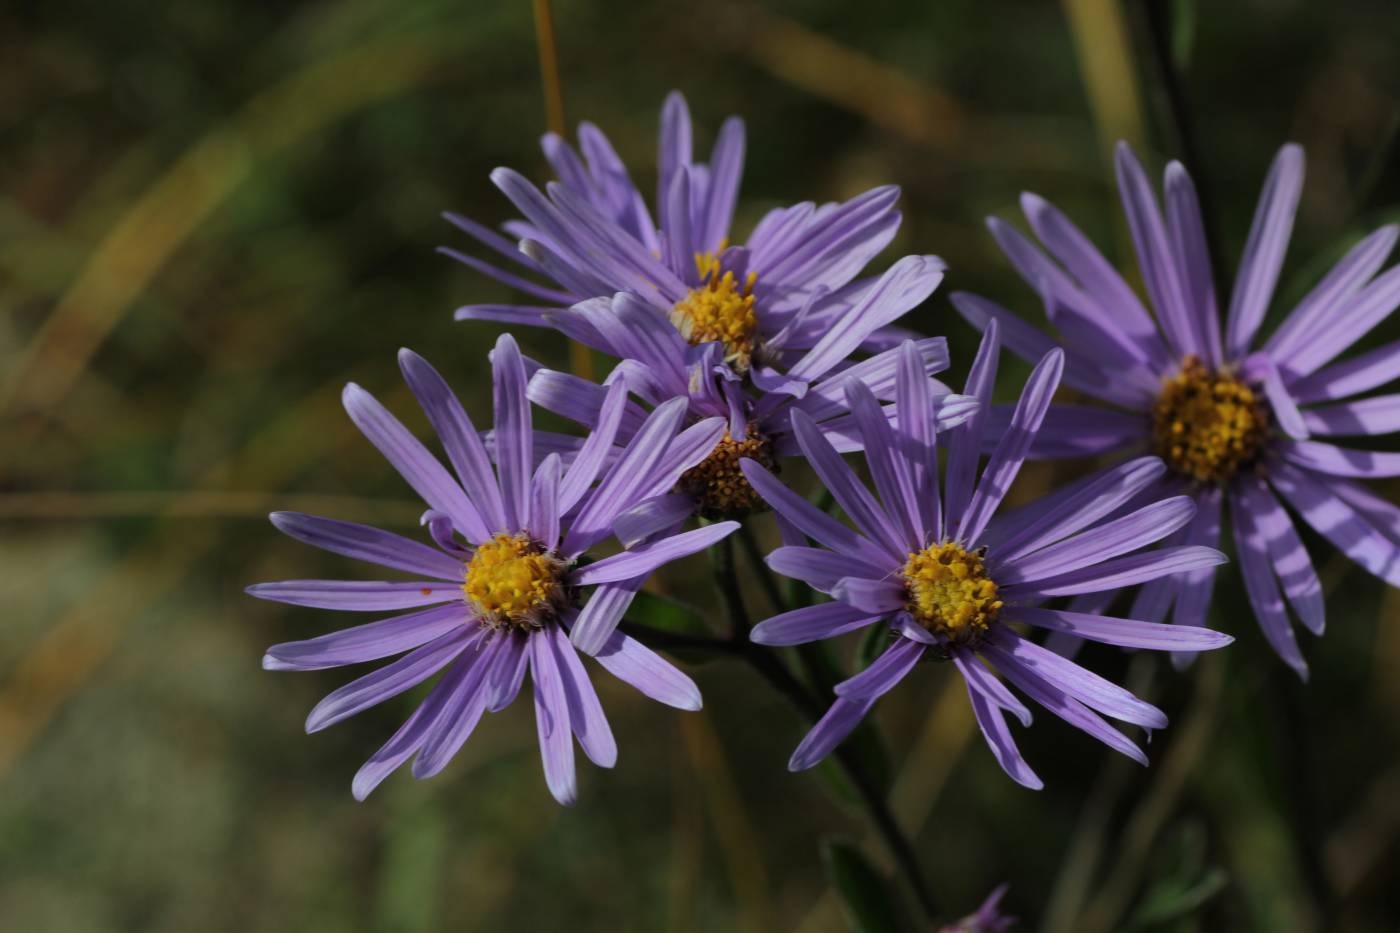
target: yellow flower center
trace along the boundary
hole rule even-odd
[[[753,287],[756,281],[756,273],[749,273],[741,286],[732,271],[720,272],[719,260],[714,253],[696,254],[695,260],[702,284],[691,291],[675,305],[671,313],[671,320],[683,337],[693,346],[713,341],[723,343],[725,350],[725,360],[739,372],[747,371],[755,348],[758,325],[754,304]]]
[[[996,618],[1003,604],[997,597],[997,586],[987,575],[981,553],[968,551],[957,543],[947,542],[910,554],[903,568],[903,576],[908,596],[907,609],[919,624],[931,632],[958,642],[972,641],[982,635]]]
[[[698,502],[700,515],[707,518],[736,518],[766,508],[765,503],[748,482],[739,466],[743,458],[753,459],[770,471],[776,472],[777,466],[770,440],[751,425],[744,439],[736,440],[727,431],[705,459],[681,475],[676,488],[690,495]]]
[[[499,534],[480,546],[467,564],[463,589],[487,625],[539,628],[565,603],[565,593],[561,578],[564,564],[523,535]]]
[[[1255,459],[1265,438],[1268,426],[1267,412],[1255,391],[1228,372],[1211,372],[1196,356],[1187,356],[1179,373],[1165,380],[1162,392],[1154,408],[1153,440],[1155,451],[1176,471],[1200,482],[1224,482]]]

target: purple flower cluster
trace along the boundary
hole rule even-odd
[[[1165,713],[1072,659],[1079,640],[1188,658],[1232,640],[1203,626],[1218,565],[1223,508],[1230,507],[1245,588],[1275,649],[1303,672],[1284,601],[1312,631],[1323,627],[1321,586],[1284,502],[1366,569],[1400,583],[1400,513],[1354,480],[1400,473],[1400,455],[1338,447],[1312,438],[1378,433],[1400,425],[1395,396],[1345,401],[1392,378],[1400,344],[1337,363],[1335,359],[1400,303],[1396,269],[1376,276],[1397,235],[1387,227],[1356,246],[1263,343],[1257,338],[1277,280],[1301,184],[1301,153],[1285,147],[1268,181],[1222,331],[1198,202],[1181,166],[1168,167],[1165,219],[1139,164],[1120,148],[1118,174],[1155,320],[1116,271],[1060,212],[1027,194],[1025,212],[1050,257],[1007,223],[990,222],[997,241],[1044,302],[1058,341],[984,298],[960,293],[952,301],[985,334],[961,393],[934,378],[950,366],[947,341],[902,330],[899,321],[931,296],[946,272],[937,256],[906,256],[876,275],[864,272],[899,228],[898,189],[883,186],[838,204],[801,203],[766,213],[741,245],[730,241],[746,146],[742,121],[726,120],[707,162],[696,162],[687,105],[673,93],[663,107],[653,208],[603,133],[584,123],[577,150],[551,133],[542,147],[558,178],[541,189],[507,168],[491,176],[522,216],[498,233],[454,214],[451,223],[519,268],[514,271],[450,249],[449,254],[539,303],[464,306],[457,317],[550,328],[617,361],[600,384],[538,365],[502,335],[492,352],[494,428],[481,431],[436,371],[416,353],[400,352],[402,373],[440,442],[445,464],[364,389],[348,385],[343,400],[351,418],[425,503],[423,542],[362,525],[286,512],[271,517],[281,532],[322,549],[408,574],[398,582],[294,581],[251,586],[251,595],[300,606],[398,615],[266,651],[268,670],[311,670],[388,660],[322,700],[306,721],[314,732],[438,677],[412,715],[353,779],[357,799],[410,759],[417,778],[440,772],[484,716],[513,702],[529,673],[546,784],[561,804],[575,800],[574,741],[596,765],[612,767],[618,749],[583,662],[586,656],[651,698],[683,710],[701,707],[695,683],[619,627],[651,573],[725,541],[744,522],[773,520],[783,541],[766,564],[820,594],[753,627],[751,651],[824,640],[876,625],[886,634],[879,657],[835,686],[828,710],[792,753],[791,769],[809,768],[831,752],[920,662],[947,661],[958,671],[990,751],[1014,782],[1037,789],[1042,782],[1020,755],[1007,716],[1029,726],[1031,702],[1144,765],[1147,757],[1112,721],[1153,731],[1167,726]],[[1140,453],[1017,509],[1000,508],[1027,458]],[[992,405],[1001,342],[1035,365],[1015,405]],[[789,457],[808,463],[837,508],[820,508],[778,478]],[[957,929],[1003,930],[999,891]],[[563,435],[533,428],[532,404],[582,427]],[[1114,406],[1094,408],[1053,403],[1061,383]],[[1117,593],[1138,588],[1127,617],[1106,615]],[[868,470],[868,485],[842,455],[858,452]]]

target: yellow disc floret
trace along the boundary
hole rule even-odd
[[[544,624],[565,602],[565,591],[561,580],[563,563],[524,535],[499,534],[479,547],[467,565],[463,587],[468,598],[488,625],[536,628]]]
[[[910,554],[903,569],[908,611],[921,626],[933,633],[957,642],[973,641],[983,635],[1004,604],[997,597],[997,585],[987,576],[981,552],[967,550],[957,543],[944,542]]]
[[[1179,373],[1165,380],[1162,392],[1154,408],[1153,442],[1156,453],[1174,470],[1199,482],[1224,482],[1257,457],[1267,432],[1268,416],[1260,398],[1252,388],[1229,372],[1210,371],[1196,356],[1187,356]]]
[[[740,467],[740,461],[745,458],[754,460],[770,471],[777,471],[777,462],[773,455],[771,441],[750,425],[744,438],[736,441],[727,430],[705,460],[682,474],[677,484],[679,490],[693,497],[698,504],[698,514],[707,518],[737,518],[765,508],[765,503],[748,482]]]
[[[706,253],[695,256],[701,284],[692,290],[675,305],[671,313],[672,322],[691,345],[720,341],[725,347],[725,360],[739,372],[747,371],[755,349],[758,327],[753,290],[757,274],[749,273],[741,284],[732,271],[721,272],[718,258],[713,254]]]

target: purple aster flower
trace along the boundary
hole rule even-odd
[[[891,425],[870,390],[858,381],[846,385],[878,499],[802,411],[792,413],[793,429],[805,456],[855,528],[846,527],[787,488],[754,461],[742,465],[754,489],[801,534],[768,556],[768,566],[833,597],[833,601],[780,614],[754,627],[752,640],[766,645],[789,645],[830,638],[873,624],[889,626],[892,643],[869,667],[836,686],[837,701],[798,746],[788,765],[794,771],[814,766],[850,733],[875,703],[923,659],[951,660],[964,678],[978,723],[999,763],[1013,779],[1031,789],[1043,786],[1018,753],[1003,714],[1010,713],[1028,726],[1031,712],[992,670],[1035,702],[1116,750],[1146,764],[1140,748],[1099,714],[1152,730],[1166,726],[1165,714],[1127,691],[1021,635],[1013,625],[1063,632],[1113,645],[1156,650],[1204,650],[1229,644],[1230,637],[1203,628],[1174,626],[1040,607],[1048,598],[1100,592],[1219,564],[1225,556],[1210,547],[1183,546],[1141,551],[1188,524],[1196,510],[1188,496],[1154,501],[1111,521],[1104,518],[1157,480],[1165,468],[1155,458],[1143,458],[1101,476],[1045,509],[1020,509],[992,521],[1037,434],[1061,376],[1065,354],[1052,349],[1036,366],[979,479],[976,470],[984,438],[992,431],[991,419],[980,412],[949,432],[946,468],[940,484],[937,436],[930,413],[929,384],[912,343],[900,348],[896,423]],[[986,402],[995,379],[999,330],[990,325],[970,373],[966,392]]]
[[[873,350],[891,347],[903,334],[891,322],[928,295],[941,277],[942,263],[926,256],[895,279],[857,278],[866,264],[892,240],[902,218],[894,206],[900,192],[893,185],[874,189],[841,204],[803,203],[767,213],[742,246],[731,245],[731,226],[743,168],[745,124],[735,116],[725,121],[706,164],[692,159],[692,125],[684,97],[672,92],[662,109],[655,222],[620,158],[601,131],[588,122],[579,127],[581,157],[555,133],[543,137],[543,152],[559,178],[542,192],[515,171],[499,167],[491,178],[526,218],[504,226],[520,245],[466,218],[448,213],[448,219],[484,246],[520,265],[521,275],[447,248],[446,254],[540,301],[540,306],[472,305],[459,309],[457,317],[557,327],[584,344],[620,358],[628,357],[626,342],[585,313],[564,314],[566,307],[631,291],[640,306],[676,329],[690,345],[715,343],[726,366],[768,390],[798,391],[812,374],[790,370],[804,355],[850,329],[850,309],[863,305],[857,345]],[[871,293],[896,284],[903,294],[871,300]]]
[[[993,890],[976,912],[954,923],[941,927],[939,933],[1004,933],[1015,925],[1017,919],[1001,913],[1000,904],[1009,887],[1006,883]]]
[[[1282,267],[1303,181],[1304,153],[1296,144],[1282,147],[1265,182],[1222,328],[1197,196],[1186,169],[1175,161],[1165,169],[1165,218],[1145,172],[1127,145],[1119,144],[1116,161],[1119,187],[1154,317],[1091,242],[1062,213],[1035,195],[1023,194],[1021,207],[1049,256],[1009,224],[990,218],[990,230],[1019,273],[1039,291],[1058,339],[1029,326],[992,301],[965,293],[952,296],[962,314],[980,328],[997,319],[1013,352],[1031,360],[1060,345],[1067,356],[1065,383],[1113,407],[1053,406],[1030,456],[1052,457],[1152,451],[1164,458],[1170,473],[1149,495],[1184,491],[1198,501],[1197,518],[1174,537],[1175,542],[1217,546],[1227,505],[1245,588],[1267,641],[1305,679],[1307,671],[1286,606],[1317,636],[1325,626],[1320,582],[1285,502],[1321,535],[1372,574],[1400,586],[1400,511],[1356,481],[1400,475],[1400,454],[1336,446],[1331,439],[1390,433],[1400,426],[1400,396],[1355,397],[1394,379],[1400,370],[1400,342],[1337,361],[1339,357],[1400,305],[1400,265],[1378,275],[1397,238],[1396,225],[1383,226],[1353,247],[1266,337],[1260,332]],[[1200,625],[1210,601],[1215,571],[1206,568],[1160,580],[1140,590],[1132,613],[1136,618]],[[993,420],[1004,425],[1009,414],[1001,409]]]
[[[404,572],[414,578],[404,582],[294,581],[250,586],[250,595],[295,605],[360,612],[413,611],[308,640],[275,645],[265,653],[265,669],[314,670],[403,656],[331,693],[308,715],[306,731],[316,732],[443,673],[420,707],[354,777],[353,792],[361,800],[393,770],[415,755],[413,774],[424,779],[442,770],[485,714],[512,703],[530,671],[544,774],[553,797],[568,805],[576,796],[572,736],[596,765],[612,767],[617,748],[594,689],[568,634],[586,625],[607,629],[596,656],[603,668],[655,700],[682,709],[699,709],[701,698],[692,680],[635,640],[614,629],[648,574],[666,563],[701,550],[735,530],[734,522],[711,525],[583,564],[579,559],[608,536],[618,512],[636,500],[672,486],[724,429],[719,418],[680,431],[684,400],[658,406],[620,450],[615,445],[623,392],[614,390],[607,418],[568,458],[537,449],[526,392],[526,366],[512,337],[503,335],[493,354],[496,465],[456,397],[429,363],[406,349],[399,354],[403,375],[439,437],[456,477],[371,395],[352,383],[342,397],[351,419],[429,506],[423,519],[433,546],[367,526],[296,513],[273,513],[272,521],[283,533],[323,549]]]

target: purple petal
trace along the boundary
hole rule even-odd
[[[832,597],[870,614],[893,612],[905,608],[906,594],[903,585],[892,579],[868,579],[856,577],[844,577],[838,581],[832,590]]]
[[[1055,459],[1097,456],[1143,446],[1152,424],[1143,414],[1117,411],[1100,407],[1054,404],[1048,410],[1034,439],[1028,456],[1034,459]],[[995,444],[1008,430],[1013,408],[1007,405],[993,405],[988,411],[983,435],[984,447]]]
[[[1305,411],[1302,415],[1307,431],[1313,434],[1340,436],[1345,435],[1370,435],[1390,433],[1400,430],[1400,394],[1390,394],[1326,406]]]
[[[1064,352],[1056,350],[1046,355],[1031,373],[1006,433],[991,455],[966,511],[961,517],[957,538],[967,542],[977,541],[1017,475],[1058,385],[1064,364]]]
[[[665,564],[705,549],[737,530],[741,525],[733,520],[716,523],[666,538],[602,559],[583,568],[572,575],[572,584],[582,586],[620,582],[646,576]]]
[[[444,679],[439,682],[409,718],[382,747],[371,756],[357,772],[352,781],[352,794],[357,801],[363,802],[374,789],[390,774],[411,757],[421,747],[441,710],[440,695],[445,695],[451,685]]]
[[[809,416],[799,410],[792,413],[792,425],[795,436],[809,463],[841,507],[865,536],[882,545],[889,556],[897,560],[902,559],[907,550],[904,540],[892,524],[887,514],[829,442]]]
[[[752,629],[749,639],[758,644],[773,646],[795,645],[835,637],[866,626],[879,620],[880,616],[856,608],[843,602],[828,602],[784,612],[764,620]]]
[[[1251,511],[1247,509],[1236,509],[1233,516],[1238,558],[1245,589],[1263,634],[1278,655],[1306,681],[1308,677],[1308,666],[1301,653],[1268,557],[1268,546],[1255,523]]]
[[[419,647],[455,629],[467,627],[473,621],[464,605],[453,603],[342,630],[312,639],[277,644],[267,649],[262,663],[265,670],[318,670],[382,659]]]
[[[677,709],[698,710],[702,707],[701,693],[689,677],[639,642],[620,632],[614,632],[596,657],[599,663],[614,676],[634,687],[647,697]]]
[[[595,690],[568,637],[559,626],[547,627],[567,703],[571,728],[588,758],[600,767],[611,768],[617,761],[617,746]]]
[[[1304,156],[1301,147],[1291,143],[1282,148],[1275,159],[1265,183],[1237,275],[1227,320],[1227,353],[1237,359],[1248,352],[1272,297],[1287,248],[1303,182]]]
[[[436,251],[492,279],[540,300],[557,304],[566,305],[578,300],[579,295],[569,292],[543,286],[449,247],[438,247]]]
[[[406,538],[370,526],[293,512],[274,512],[269,516],[273,525],[288,536],[323,550],[386,567],[448,580],[460,580],[463,572],[462,563],[437,550]]]
[[[465,627],[445,634],[399,659],[332,692],[313,708],[306,721],[306,732],[311,733],[319,731],[407,690],[433,675],[480,637],[480,631]]]
[[[985,429],[984,425],[996,378],[1000,348],[1001,323],[991,319],[987,323],[966,383],[965,394],[977,398],[983,406],[962,425],[952,430],[945,475],[944,524],[949,529],[955,527],[964,516],[972,497]]]
[[[529,664],[528,635],[521,633],[507,631],[495,637],[500,644],[491,668],[487,671],[483,694],[487,712],[497,712],[509,706],[515,699],[523,683],[524,676]]]
[[[645,580],[645,575],[625,581],[600,585],[593,590],[571,629],[571,640],[577,649],[589,655],[595,655],[604,649]]]
[[[1305,403],[1346,398],[1395,380],[1400,372],[1400,341],[1395,341],[1353,358],[1318,371],[1292,384],[1289,390],[1300,403]]]
[[[551,452],[536,470],[531,489],[531,504],[528,528],[535,540],[551,551],[558,545],[560,530],[560,513],[559,490],[562,469],[559,455]]]
[[[932,416],[930,382],[916,343],[906,340],[900,346],[897,379],[897,402],[900,452],[909,472],[914,488],[916,523],[922,530],[920,544],[924,534],[939,538],[943,536],[938,470],[936,425]]]
[[[1309,469],[1341,477],[1374,478],[1400,476],[1400,453],[1357,450],[1314,441],[1279,442],[1277,449],[1290,462]]]
[[[1163,548],[1113,560],[1032,583],[1007,585],[1002,591],[1003,599],[1020,601],[1101,591],[1133,585],[1167,575],[1220,564],[1226,561],[1225,555],[1211,548],[1184,546]]]
[[[826,713],[807,734],[792,754],[788,764],[789,770],[795,772],[810,768],[827,756],[857,727],[875,701],[871,699],[851,700],[838,698]]]
[[[360,430],[429,506],[452,516],[458,531],[471,540],[482,531],[479,513],[466,497],[463,491],[438,461],[406,428],[375,399],[357,385],[350,383],[343,389],[342,400],[346,411]]]
[[[528,521],[530,482],[532,463],[532,428],[529,401],[526,394],[527,378],[517,345],[509,334],[503,334],[498,340],[492,357],[494,394],[495,448],[507,524],[510,530],[522,530]]]
[[[490,533],[515,530],[507,527],[501,494],[487,453],[476,429],[459,402],[439,373],[420,356],[404,348],[399,354],[400,367],[406,380],[441,441],[470,501],[479,511],[488,532],[485,536],[471,540],[476,544],[490,537]]]
[[[577,790],[569,709],[563,685],[563,679],[550,646],[550,636],[543,630],[531,634],[528,642],[533,683],[537,730],[543,767],[549,790],[558,802],[567,806],[575,803]]]
[[[894,687],[910,672],[923,656],[926,646],[918,642],[899,637],[884,653],[861,672],[835,686],[834,691],[840,697],[855,699],[876,699]]]
[[[868,387],[859,382],[849,382],[846,387],[847,398],[852,414],[860,428],[866,460],[884,509],[902,535],[905,549],[912,551],[922,547],[926,535],[910,462],[901,453],[900,444],[878,401]],[[932,411],[924,409],[925,418]]]
[[[1153,623],[1086,613],[1026,607],[1015,607],[1006,609],[1004,616],[1008,621],[1025,623],[1036,627],[1114,646],[1154,650],[1195,652],[1223,647],[1235,641],[1231,636],[1205,628],[1172,624]]]
[[[596,425],[589,434],[561,481],[559,492],[559,507],[562,512],[567,512],[583,497],[614,450],[614,442],[627,405],[627,391],[624,383],[618,382],[608,386]]]
[[[743,169],[745,141],[744,124],[739,117],[730,117],[724,122],[714,145],[709,165],[710,175],[703,223],[697,238],[701,252],[716,252],[729,232]]]
[[[753,460],[742,459],[740,466],[748,482],[773,510],[780,514],[802,533],[826,547],[874,566],[881,566],[890,563],[889,556],[868,539],[852,530],[789,489],[760,464]]]
[[[1023,557],[1008,561],[996,571],[998,580],[1007,583],[1030,582],[1084,568],[1138,549],[1161,539],[1187,524],[1195,514],[1196,504],[1190,496],[1179,496],[1152,503],[1131,513],[1089,529]]]
[[[385,611],[426,606],[462,598],[461,584],[432,581],[398,582],[320,580],[295,580],[253,585],[245,589],[246,593],[257,598],[301,606],[349,611]]]
[[[1271,472],[1269,478],[1272,485],[1302,516],[1307,523],[1349,557],[1370,572],[1394,586],[1400,586],[1400,549],[1379,532],[1349,504],[1333,492],[1325,478],[1280,463]]]
[[[1006,666],[1008,657],[1037,675],[1046,683],[1098,711],[1115,719],[1153,729],[1165,728],[1168,723],[1166,715],[1158,708],[1139,699],[1130,692],[1098,675],[1003,628],[996,633],[994,643],[985,649],[991,659],[1001,667]]]
[[[1261,539],[1266,545],[1273,569],[1298,617],[1313,634],[1321,636],[1325,627],[1325,610],[1322,587],[1307,551],[1291,519],[1265,483],[1253,475],[1243,478],[1239,486],[1241,511],[1248,511]]]
[[[657,201],[659,222],[662,229],[669,229],[670,220],[666,203],[676,172],[690,164],[692,159],[692,130],[690,116],[683,96],[678,92],[671,92],[667,97],[662,109],[658,162],[658,182]]]
[[[1325,365],[1352,345],[1392,313],[1400,303],[1400,266],[1393,266],[1327,316],[1324,326],[1315,328],[1304,343],[1280,364],[1292,375],[1305,376]]]
[[[999,707],[992,702],[968,680],[966,682],[969,696],[977,722],[992,753],[1007,775],[1019,784],[1033,790],[1043,789],[1043,782],[1030,768],[1021,756]]]
[[[1197,313],[1187,315],[1195,334],[1195,341],[1203,358],[1211,368],[1219,368],[1225,361],[1221,328],[1206,236],[1198,198],[1191,178],[1181,163],[1174,161],[1167,166],[1165,177],[1165,202],[1169,234],[1187,307]],[[1159,371],[1168,367],[1158,366]]]
[[[683,493],[666,493],[645,500],[634,507],[620,514],[614,522],[613,531],[625,547],[631,548],[654,534],[669,531],[694,513],[696,505],[692,497]]]
[[[765,561],[771,569],[787,577],[803,581],[813,588],[828,594],[840,579],[854,574],[875,578],[880,577],[885,572],[878,567],[829,550],[799,546],[784,546],[776,549],[769,554]]]
[[[1031,712],[989,669],[978,660],[975,652],[965,649],[956,649],[951,654],[951,658],[961,673],[969,688],[973,689],[995,705],[1015,715],[1024,726],[1029,727],[1032,721]]]
[[[436,775],[447,765],[470,736],[482,716],[485,706],[484,680],[500,654],[500,641],[491,641],[476,655],[461,655],[444,679],[448,681],[447,692],[442,701],[444,710],[437,717],[412,768],[413,777],[421,780]]]
[[[1212,596],[1217,572],[1213,566],[1188,572],[1172,579],[1178,592],[1173,611],[1173,623],[1176,627],[1204,625]],[[1196,546],[1219,547],[1221,533],[1221,517],[1224,495],[1220,489],[1209,487],[1196,491],[1197,513],[1184,532],[1181,543]]]

